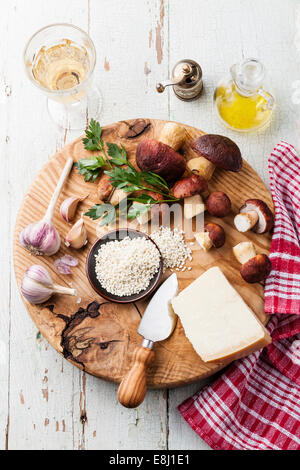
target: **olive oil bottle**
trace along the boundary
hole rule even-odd
[[[241,132],[249,132],[258,130],[264,128],[270,121],[275,105],[275,100],[271,93],[262,88],[265,73],[263,65],[257,60],[252,58],[246,60],[241,64],[236,64],[231,67],[230,72],[230,76],[222,80],[215,91],[214,96],[214,102],[217,114],[223,124],[233,130]]]

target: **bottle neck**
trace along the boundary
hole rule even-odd
[[[235,86],[236,92],[240,95],[244,97],[250,97],[255,95],[258,93],[259,89],[253,89],[251,90],[247,89],[247,90],[242,87],[237,81],[233,80],[233,82]]]
[[[262,85],[264,76],[264,68],[262,64],[256,59],[249,58],[251,59],[246,59],[243,63],[239,64],[235,64],[231,67],[230,72],[238,93],[243,96],[248,97],[252,96],[257,94]]]

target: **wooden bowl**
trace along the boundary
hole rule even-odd
[[[119,229],[107,233],[96,241],[91,248],[88,254],[86,262],[86,271],[87,277],[92,287],[100,296],[109,301],[124,304],[135,302],[143,299],[153,293],[158,286],[162,277],[163,271],[163,263],[161,254],[159,249],[153,240],[145,233],[131,229]],[[100,246],[110,241],[121,240],[128,236],[131,238],[145,238],[153,243],[160,253],[160,263],[158,272],[152,278],[148,287],[139,293],[128,296],[118,296],[110,293],[105,289],[102,286],[97,278],[95,269],[96,265],[95,255],[99,252]]]

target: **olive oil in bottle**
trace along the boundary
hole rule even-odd
[[[262,88],[264,76],[264,67],[257,59],[247,59],[241,64],[234,64],[230,70],[231,76],[221,81],[214,94],[214,102],[217,114],[223,124],[233,130],[241,132],[246,132],[255,131],[264,127],[270,122],[271,116],[275,105],[275,101],[273,96]]]

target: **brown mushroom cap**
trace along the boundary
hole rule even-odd
[[[219,248],[223,246],[225,242],[226,236],[223,227],[218,224],[214,223],[208,223],[204,225],[204,231],[209,233],[209,236],[213,245],[215,248]]]
[[[208,212],[213,216],[220,217],[224,217],[230,213],[231,211],[231,202],[229,197],[223,192],[219,191],[216,191],[211,193],[205,202]]]
[[[273,228],[274,222],[274,218],[273,214],[266,203],[264,201],[257,199],[247,199],[244,205],[240,208],[239,213],[243,213],[251,211],[255,211],[258,215],[258,220],[256,224],[252,229],[255,232],[260,234],[265,233],[269,231]]]
[[[191,145],[192,149],[198,154],[204,157],[218,167],[235,172],[241,171],[242,165],[242,156],[239,147],[230,139],[224,136],[213,134],[205,134],[194,141]]]
[[[271,262],[267,255],[263,254],[259,254],[252,258],[243,264],[240,270],[240,273],[244,280],[249,283],[254,283],[262,281],[266,279],[270,273],[272,267]]]
[[[206,180],[199,175],[193,174],[183,178],[176,182],[171,190],[174,196],[179,199],[196,195],[196,194],[200,194],[205,191],[207,191],[208,187]]]
[[[153,139],[144,139],[138,144],[136,152],[136,162],[139,168],[143,171],[151,171],[161,176],[168,182],[174,182],[183,175],[186,167],[186,162],[183,156],[168,145]]]

